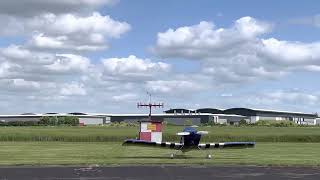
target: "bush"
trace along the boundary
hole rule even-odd
[[[66,117],[65,118],[65,124],[66,124],[70,125],[75,126],[79,125],[80,121],[79,123],[79,118],[74,116],[68,116]]]
[[[248,125],[247,121],[244,119],[243,119],[239,121],[239,125],[241,126],[245,126]]]
[[[50,117],[46,116],[42,117],[41,117],[39,121],[39,125],[49,125],[50,119]]]
[[[39,125],[49,126],[64,125],[76,126],[79,125],[79,118],[74,116],[58,116],[60,117],[52,116],[44,116],[40,118]]]
[[[205,126],[213,126],[217,125],[214,121],[210,121],[210,119],[207,123],[203,123],[200,125]]]
[[[38,126],[39,124],[38,122],[34,121],[11,121],[9,122],[0,122],[0,126]]]
[[[275,127],[295,127],[298,125],[294,123],[295,122],[284,120],[280,121],[270,120],[261,120],[257,122],[252,125],[259,126]]]
[[[139,125],[139,123],[135,122],[126,122],[123,121],[119,122],[112,122],[106,125],[106,126],[115,127],[138,127]]]
[[[185,126],[192,126],[193,125],[192,120],[185,120]]]
[[[39,124],[42,125],[49,125],[53,126],[58,125],[58,121],[59,122],[57,117],[55,116],[44,116],[40,118]]]

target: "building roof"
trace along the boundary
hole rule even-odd
[[[298,112],[282,111],[275,110],[259,109],[240,108],[239,108],[230,108],[232,109],[228,109],[224,110],[224,113],[227,114],[236,114],[246,116],[257,116],[257,114],[261,113],[265,113],[277,115],[283,115],[294,116],[292,115],[300,116],[317,117],[317,114],[307,113]]]
[[[78,115],[89,115],[87,113],[77,112],[72,112],[67,114]]]
[[[23,113],[20,115],[37,115],[34,113]]]
[[[223,114],[223,110],[212,108],[200,108],[202,109],[197,109],[196,112],[202,113],[206,113],[219,114]]]
[[[245,117],[245,116],[233,114],[219,114],[205,113],[201,113],[185,114],[174,114],[168,113],[170,114],[152,114],[153,117],[162,116],[199,116],[197,115],[204,116],[220,116],[237,117]],[[109,116],[123,117],[124,116],[146,116],[146,117],[150,115],[148,114],[109,114]]]
[[[195,111],[190,109],[178,108],[173,108],[175,109],[170,109],[163,112],[170,114],[168,113],[194,113]]]

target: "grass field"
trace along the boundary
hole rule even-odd
[[[93,164],[106,165],[129,164],[194,164],[217,165],[225,164],[232,165],[236,164],[257,165],[288,165],[320,166],[320,160],[319,151],[320,147],[320,127],[236,127],[232,126],[218,127],[199,127],[198,130],[205,130],[210,131],[209,135],[203,136],[202,142],[241,141],[256,141],[257,145],[255,149],[218,150],[214,151],[214,159],[211,160],[205,159],[205,152],[197,151],[188,153],[184,156],[178,156],[177,159],[169,159],[169,154],[173,152],[172,150],[162,149],[147,149],[139,147],[122,147],[121,145],[124,139],[129,138],[135,138],[139,129],[136,127],[123,127],[90,126],[86,127],[0,127],[0,165],[68,165]],[[182,126],[166,126],[163,133],[165,141],[179,141],[175,133],[182,130]]]
[[[93,126],[91,127],[0,127],[0,141],[53,141],[76,142],[120,142],[127,138],[133,138],[137,137],[138,127],[102,127]],[[246,141],[269,142],[320,142],[320,127],[240,127],[227,126],[223,127],[199,127],[198,130],[208,130],[210,133],[202,138],[203,141]],[[168,126],[164,129],[163,136],[164,141],[175,141],[179,140],[175,133],[182,130],[183,127],[177,126]]]
[[[179,164],[220,165],[224,164],[229,165],[265,165],[316,166],[320,165],[320,157],[319,155],[320,143],[258,143],[256,148],[252,149],[222,150],[213,151],[214,159],[205,159],[205,152],[197,151],[185,153],[185,156],[179,156],[175,159],[170,159],[169,155],[173,151],[164,149],[156,149],[136,147],[122,147],[121,143],[111,142],[105,143],[97,142],[93,143],[75,142],[0,142],[0,165],[89,165],[97,164],[102,165],[113,165],[130,164],[134,165],[145,164]]]

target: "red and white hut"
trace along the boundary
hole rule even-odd
[[[162,122],[160,121],[140,121],[140,127],[139,136],[139,140],[142,140],[154,142],[162,142]]]

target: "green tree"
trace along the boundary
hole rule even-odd
[[[244,119],[243,119],[239,121],[239,125],[242,126],[246,126],[248,124],[246,120]]]

